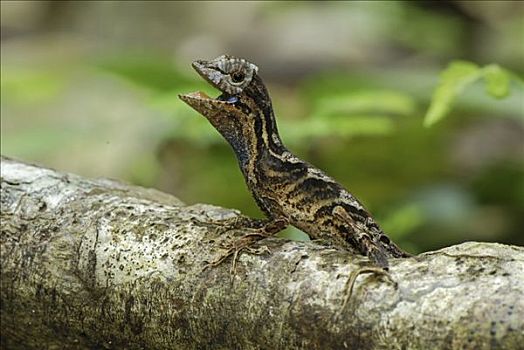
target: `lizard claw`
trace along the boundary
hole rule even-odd
[[[345,285],[347,292],[340,310],[341,313],[344,310],[350,299],[353,293],[354,286],[357,278],[360,274],[371,273],[378,274],[384,276],[397,288],[398,285],[396,281],[393,279],[388,271],[380,267],[368,266],[364,267],[361,267],[351,273]]]
[[[232,266],[230,271],[233,276],[236,270],[236,264],[240,253],[244,250],[252,254],[260,255],[266,253],[271,253],[268,247],[264,246],[255,248],[250,246],[259,240],[267,237],[266,233],[256,233],[251,233],[243,236],[235,241],[221,244],[221,248],[227,249],[226,252],[221,255],[213,261],[205,265],[203,270],[204,270],[210,267],[215,267],[219,265],[232,255],[233,257]]]

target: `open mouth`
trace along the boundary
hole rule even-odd
[[[182,100],[194,108],[203,102],[215,104],[233,105],[239,101],[238,97],[224,92],[216,98],[212,98],[205,93],[200,91],[190,93],[178,95]],[[215,69],[208,68],[209,63],[205,61],[198,60],[193,62],[192,66],[196,70],[198,74],[214,87],[218,88],[219,78]]]
[[[235,96],[224,93],[219,96],[215,98],[209,97],[206,93],[199,91],[190,93],[186,94],[182,94],[178,96],[183,100],[187,102],[189,100],[204,100],[211,101],[228,104],[233,104],[237,102],[238,98]]]

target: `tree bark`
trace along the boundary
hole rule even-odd
[[[366,259],[342,250],[312,242],[299,242],[270,238],[256,242],[260,253],[241,252],[233,272],[231,258],[216,267],[204,267],[224,253],[223,244],[230,243],[246,232],[227,230],[224,220],[239,217],[238,212],[208,205],[185,205],[175,197],[153,190],[102,179],[89,179],[3,158],[1,164],[1,349],[300,349],[522,349],[524,342],[524,248],[491,243],[469,242],[411,258],[391,260],[390,274],[396,285],[383,276],[370,274],[359,276],[347,307],[341,308],[348,291],[346,284],[350,273],[366,263]]]

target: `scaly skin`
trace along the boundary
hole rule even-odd
[[[258,68],[253,64],[241,59],[229,56],[221,56],[211,61],[200,60],[193,62],[193,66],[198,73],[212,85],[221,91],[222,95],[215,99],[199,92],[179,96],[181,99],[204,116],[231,145],[236,155],[247,185],[258,205],[268,218],[268,223],[274,222],[275,231],[281,230],[288,223],[304,231],[313,239],[323,239],[337,245],[369,257],[372,262],[381,268],[388,269],[388,259],[410,256],[400,249],[388,238],[361,203],[338,183],[320,170],[296,157],[285,148],[279,136],[271,101],[267,90],[258,74]]]

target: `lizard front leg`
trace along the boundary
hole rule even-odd
[[[283,217],[263,219],[257,219],[245,217],[236,217],[226,224],[227,230],[244,229],[252,231],[248,233],[230,243],[223,246],[228,250],[216,259],[205,266],[204,269],[217,266],[224,262],[228,257],[233,256],[233,259],[231,272],[234,273],[238,256],[242,250],[247,250],[251,253],[259,254],[261,253],[251,248],[251,245],[260,240],[271,236],[283,230],[289,223],[287,219]],[[265,251],[268,251],[267,246]]]

